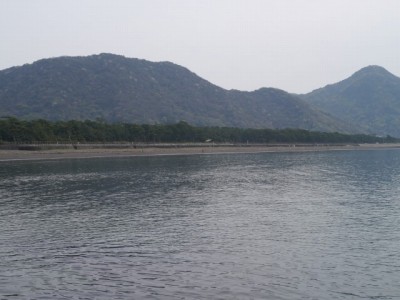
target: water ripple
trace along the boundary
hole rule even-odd
[[[18,162],[1,162],[0,174],[0,299],[302,299],[399,299],[400,255],[400,200],[400,151],[347,151],[343,152],[245,154],[136,158]]]

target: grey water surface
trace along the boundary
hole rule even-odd
[[[0,299],[400,299],[400,150],[376,150],[303,153],[272,153],[175,156],[0,162]]]

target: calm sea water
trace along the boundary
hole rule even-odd
[[[309,153],[279,153],[181,156],[11,162],[0,162],[0,299],[400,299],[400,150],[380,150],[376,151],[348,151]]]

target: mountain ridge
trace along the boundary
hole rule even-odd
[[[96,55],[72,57],[66,56],[40,60],[33,63],[0,71],[0,116],[10,115],[27,119],[42,118],[52,120],[69,120],[102,119],[113,122],[148,123],[173,123],[183,120],[197,126],[220,126],[266,128],[297,128],[320,131],[356,132],[351,127],[338,121],[327,113],[321,112],[299,98],[279,89],[263,88],[250,92],[223,89],[198,76],[186,68],[170,62],[150,62],[146,60],[105,53]]]
[[[357,124],[365,130],[365,131],[379,135],[385,135],[400,136],[400,78],[391,73],[384,68],[376,65],[372,65],[361,69],[342,81],[315,90],[307,94],[299,95],[305,101],[323,111],[339,119]]]

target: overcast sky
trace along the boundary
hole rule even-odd
[[[359,69],[368,65],[380,65],[400,77],[400,0],[108,0],[0,0],[0,69],[34,62],[39,59],[66,55],[70,56],[98,54],[104,52],[156,61],[170,61],[188,68],[208,81],[227,89],[252,90],[262,87],[274,87],[297,93],[303,93],[346,78]]]

